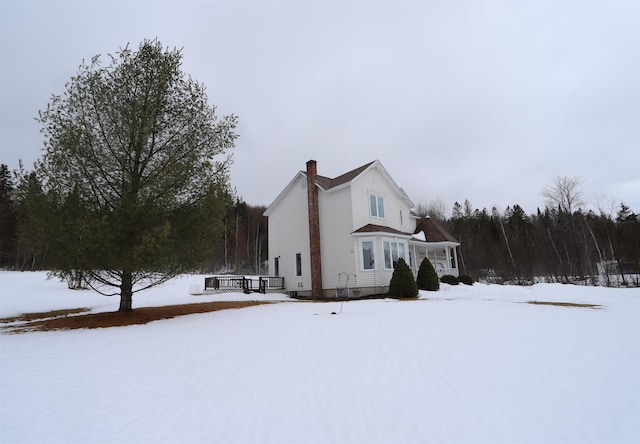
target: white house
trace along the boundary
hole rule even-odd
[[[299,171],[264,213],[269,219],[268,243],[270,275],[284,277],[285,291],[300,296],[319,298],[352,295],[386,294],[395,262],[402,256],[416,274],[423,257],[429,257],[440,276],[447,274],[458,276],[457,241],[431,219],[418,219],[413,212],[414,205],[405,193],[396,183],[378,160],[374,161],[334,178],[318,175],[316,161],[309,160],[306,171]]]

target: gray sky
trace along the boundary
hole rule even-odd
[[[45,107],[52,93],[60,93],[83,59],[114,53],[128,43],[135,49],[144,38],[157,38],[166,46],[183,48],[183,71],[206,85],[211,103],[217,106],[219,114],[237,114],[240,120],[231,181],[248,204],[269,204],[310,158],[318,161],[318,174],[333,177],[378,158],[415,203],[438,198],[446,203],[448,216],[454,202],[469,199],[475,208],[520,204],[529,214],[545,204],[541,192],[557,175],[582,177],[585,197],[621,200],[640,212],[640,1],[509,1],[317,2],[63,1],[0,0],[0,162],[16,169],[21,158],[29,169],[40,155],[43,142],[35,116]]]

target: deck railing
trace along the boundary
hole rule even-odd
[[[233,291],[241,291],[246,293],[255,292],[265,293],[269,290],[280,290],[284,289],[284,277],[260,276],[217,275],[205,278],[204,290]]]

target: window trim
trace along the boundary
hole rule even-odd
[[[360,264],[360,270],[366,272],[374,271],[376,268],[376,252],[375,250],[376,242],[374,238],[365,238],[359,240]],[[364,251],[364,243],[371,243],[371,254],[372,264],[371,268],[365,268]]]
[[[394,250],[393,246],[395,246],[395,250],[396,262],[401,256],[406,262],[407,260],[408,244],[402,240],[390,238],[382,238],[383,256],[383,266],[384,270],[389,271],[394,269]],[[388,266],[387,259],[389,259],[390,266]],[[386,245],[389,245],[389,249],[387,251]],[[402,255],[400,254],[400,250],[402,250]]]
[[[381,219],[385,219],[385,213],[384,196],[378,193],[370,192],[369,195],[369,207],[370,211],[369,215],[374,218]],[[372,198],[375,199],[375,205],[376,215],[373,214],[374,207],[372,204]],[[380,207],[382,210],[382,215],[380,215]]]

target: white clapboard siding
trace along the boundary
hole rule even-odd
[[[348,187],[330,192],[320,191],[319,196],[321,244],[323,283],[323,289],[332,289],[338,287],[338,273],[355,273],[355,268],[352,229],[353,223],[352,218],[351,195]]]
[[[311,286],[310,275],[309,238],[306,177],[299,174],[290,185],[288,192],[282,195],[280,200],[276,206],[270,209],[268,234],[270,275],[273,275],[274,267],[274,258],[279,256],[279,275],[285,278],[285,291],[293,291],[310,290]],[[296,253],[302,253],[302,277],[296,276],[296,268],[295,257]]]

